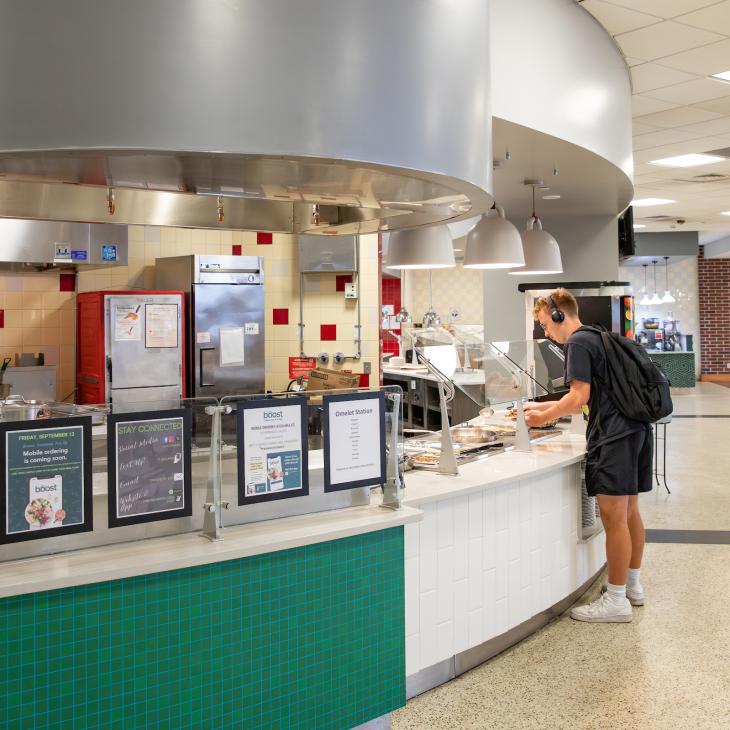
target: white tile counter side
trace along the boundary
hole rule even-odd
[[[197,532],[93,548],[47,556],[0,563],[0,598],[161,572],[264,554],[386,529],[412,523],[422,519],[421,510],[410,507],[395,511],[371,505],[273,520],[225,528],[223,541],[211,543]]]
[[[580,462],[586,445],[583,435],[566,434],[534,447],[533,453],[508,452],[460,467],[460,476],[450,477],[424,471],[406,473],[406,505],[423,509],[424,520],[405,527],[406,669],[407,677],[433,672],[436,666],[507,632],[559,603],[597,573],[604,563],[604,536],[602,532],[583,544],[579,539],[580,501]]]

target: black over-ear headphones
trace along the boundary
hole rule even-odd
[[[557,307],[554,302],[551,295],[546,297],[546,302],[550,310],[551,318],[553,322],[557,323],[561,323],[565,320],[565,316],[564,312]]]

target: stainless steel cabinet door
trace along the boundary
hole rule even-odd
[[[111,369],[107,366],[107,377],[113,390],[122,389],[181,385],[182,342],[181,323],[181,297],[172,295],[121,295],[107,297],[105,303],[107,327],[107,352],[111,358]],[[173,346],[159,347],[151,346],[159,343],[159,339],[150,339],[156,332],[150,332],[147,326],[148,306],[153,308],[158,305],[166,305],[176,318],[176,337],[164,343]]]
[[[194,387],[196,396],[218,396],[235,394],[262,393],[264,389],[264,289],[259,285],[211,284],[194,284],[192,296],[192,307],[194,323]],[[244,365],[222,365],[220,329],[237,327],[244,328],[243,345]]]

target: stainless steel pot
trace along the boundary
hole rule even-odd
[[[451,430],[452,439],[457,443],[487,443],[495,440],[497,436],[495,432],[486,428],[478,426],[462,426],[460,427],[453,427]]]
[[[21,396],[10,396],[4,400],[0,406],[0,417],[5,421],[21,421],[48,418],[50,414],[46,402],[38,400],[26,400]]]

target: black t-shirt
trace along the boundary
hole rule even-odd
[[[600,334],[590,331],[578,330],[569,337],[565,345],[565,384],[568,385],[572,379],[591,384],[588,408],[587,440],[589,447],[594,447],[606,442],[615,440],[631,433],[647,429],[645,424],[625,417],[614,405],[607,390],[607,369],[605,353]]]

